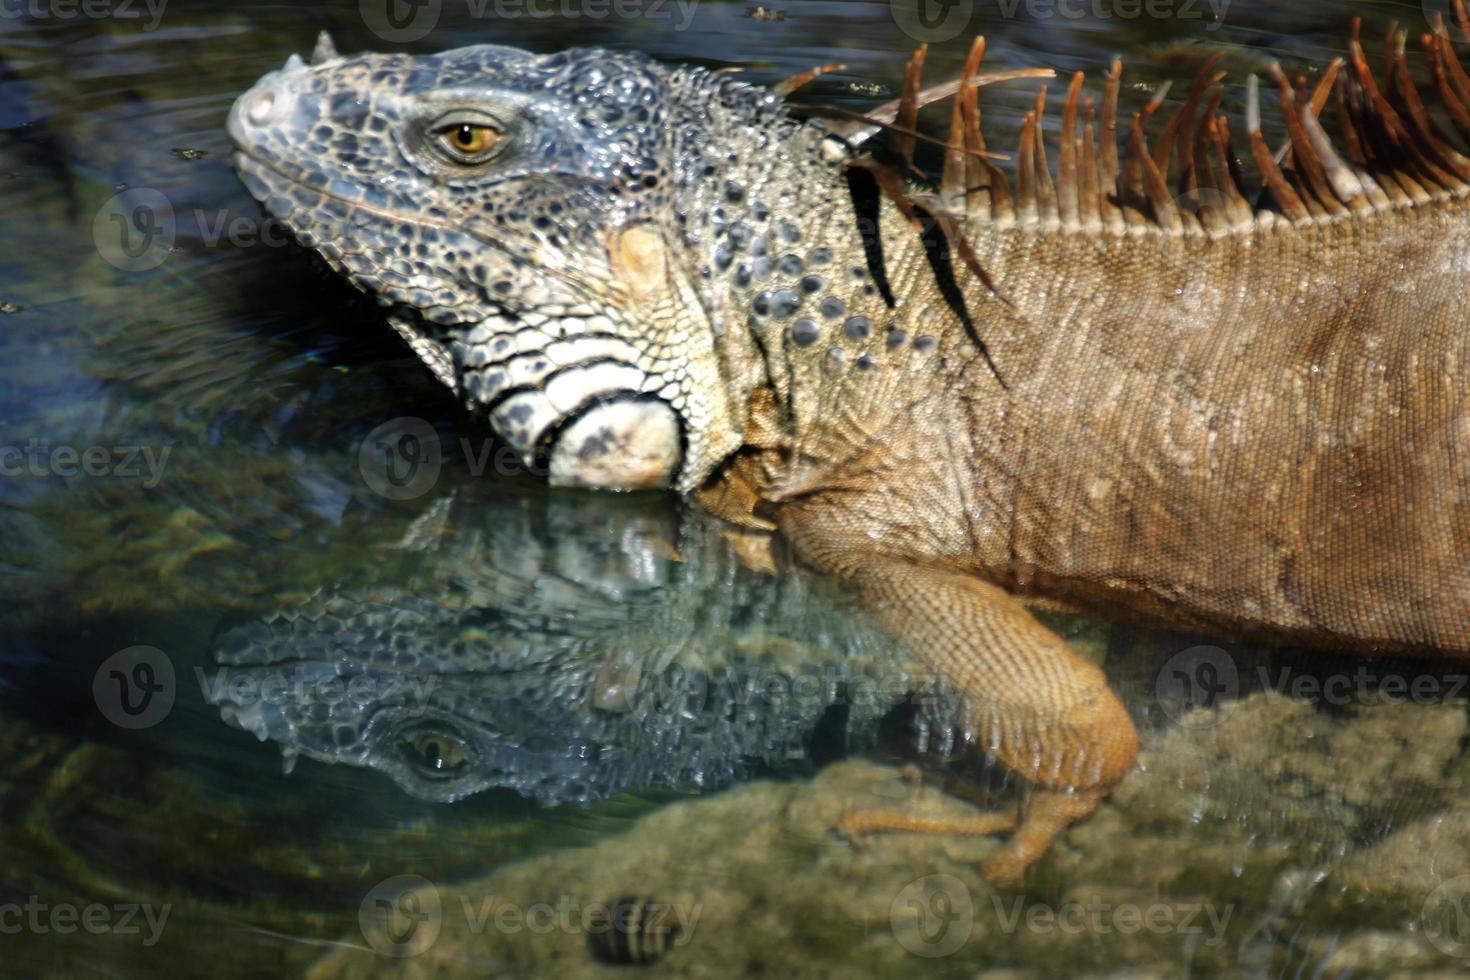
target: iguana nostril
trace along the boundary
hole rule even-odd
[[[247,108],[246,115],[250,123],[256,126],[264,126],[269,124],[273,119],[279,100],[276,90],[268,89],[253,97]]]

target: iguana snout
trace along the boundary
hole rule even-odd
[[[639,54],[574,50],[543,56],[498,46],[476,46],[429,56],[374,54],[340,57],[325,38],[309,64],[296,55],[239,98],[228,119],[240,175],[267,210],[359,287],[378,296],[395,328],[434,372],[524,457],[558,484],[621,489],[697,486],[741,441],[745,390],[715,351],[718,330],[701,287],[701,264],[682,225],[687,169],[701,164],[679,147],[690,132],[678,89],[695,83]]]

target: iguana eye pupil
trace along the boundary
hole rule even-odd
[[[448,150],[457,157],[480,157],[492,150],[500,137],[500,133],[490,126],[466,122],[452,124],[439,131],[439,137]]]

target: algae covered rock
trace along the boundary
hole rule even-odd
[[[1019,892],[997,891],[978,872],[979,861],[999,847],[998,838],[895,834],[869,835],[855,845],[834,831],[844,811],[878,809],[960,821],[980,811],[903,770],[859,760],[833,764],[808,782],[754,784],[654,811],[616,839],[507,866],[480,881],[418,882],[419,892],[364,907],[362,936],[322,957],[312,976],[459,976],[547,976],[624,977],[626,966],[599,958],[598,910],[629,897],[649,909],[667,908],[678,929],[644,941],[648,976],[1121,976],[1310,975],[1329,976],[1426,975],[1464,965],[1470,942],[1445,915],[1460,892],[1429,896],[1436,885],[1470,872],[1469,807],[1445,797],[1446,773],[1456,771],[1466,722],[1459,706],[1378,702],[1335,713],[1269,690],[1235,701],[1216,717],[1162,731],[1147,744],[1140,765],[1096,815],[1064,836]],[[405,944],[411,909],[437,910]]]

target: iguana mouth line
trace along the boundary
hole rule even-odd
[[[285,169],[276,162],[237,145],[238,162],[245,163],[248,171],[250,163],[269,171],[292,184],[353,209],[388,220],[466,234],[483,244],[494,245],[494,242],[446,222],[432,221],[419,216],[381,208],[334,193],[320,186],[314,185]],[[350,216],[340,220],[346,224]]]
[[[352,212],[356,211],[400,225],[407,224],[470,238],[476,243],[490,248],[519,261],[534,261],[534,256],[514,253],[492,238],[488,238],[469,228],[451,223],[432,220],[420,216],[379,207],[336,194],[321,186],[314,185],[281,167],[278,163],[237,144],[235,161],[238,168],[248,173],[253,169],[267,171],[295,186],[302,188],[327,200],[336,202],[349,209],[349,213],[336,221],[337,226],[351,227]],[[503,309],[503,305],[487,296],[486,300]],[[514,312],[506,310],[509,316]]]

